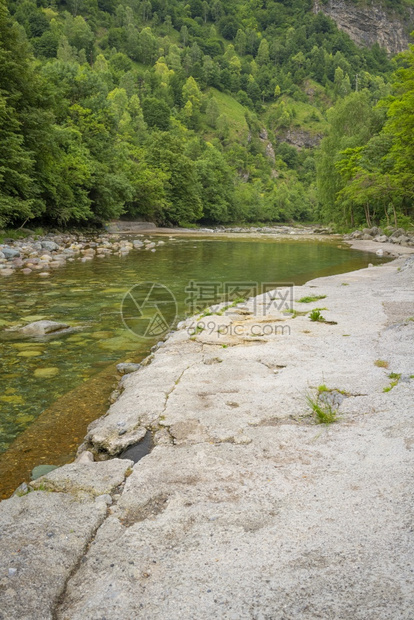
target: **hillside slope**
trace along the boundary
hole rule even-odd
[[[384,49],[359,47],[323,13],[314,14],[311,0],[256,3],[245,0],[220,1],[182,0],[67,0],[48,6],[45,0],[16,0],[8,6],[1,0],[0,29],[0,50],[3,60],[3,88],[0,98],[0,112],[3,122],[0,156],[0,226],[36,221],[67,223],[102,221],[125,214],[164,223],[301,220],[315,217],[317,201],[314,150],[329,127],[326,111],[356,89],[365,89],[374,103],[388,94],[392,63]]]

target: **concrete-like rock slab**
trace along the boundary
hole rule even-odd
[[[95,503],[94,498],[77,501],[72,496],[59,493],[53,493],[34,491],[22,497],[13,497],[0,503],[0,619],[5,620],[48,620],[53,618],[57,602],[63,591],[67,580],[84,554],[86,546],[106,515],[107,507],[102,504]]]
[[[133,461],[125,459],[113,459],[109,461],[80,463],[80,462],[68,464],[57,469],[31,483],[32,488],[50,491],[68,493],[86,493],[96,496],[113,493],[118,486],[124,481],[126,473],[133,465]]]
[[[314,280],[292,291],[291,300],[324,294],[325,299],[307,304],[293,301],[293,313],[269,312],[266,297],[251,299],[221,315],[195,318],[212,323],[194,331],[194,319],[189,319],[146,360],[139,372],[122,377],[119,397],[105,416],[91,425],[83,447],[97,458],[118,454],[124,445],[152,431],[155,448],[133,466],[125,460],[117,479],[103,483],[98,473],[117,461],[89,462],[56,470],[37,483],[43,488],[63,489],[68,493],[33,493],[13,500],[23,509],[15,515],[15,531],[24,531],[31,518],[24,505],[32,495],[57,497],[106,512],[99,527],[87,540],[70,575],[66,576],[57,605],[55,591],[45,590],[49,600],[35,618],[48,617],[44,609],[54,608],[54,620],[195,619],[313,620],[319,618],[378,620],[411,619],[414,602],[414,547],[412,527],[414,444],[414,363],[411,346],[414,339],[414,261],[402,259],[380,267]],[[318,388],[337,409],[338,422],[329,426],[317,424],[306,397],[318,398]],[[308,312],[321,307],[325,322],[311,322]],[[7,580],[16,579],[20,567],[7,563]],[[47,588],[51,557],[47,556],[45,577],[36,582]],[[43,552],[41,536],[32,545],[41,558]],[[23,600],[30,588],[24,584],[19,593]],[[218,331],[226,325],[227,335]]]

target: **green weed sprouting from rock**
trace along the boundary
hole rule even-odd
[[[284,311],[283,314],[288,314],[292,315],[292,318],[295,318],[299,316],[306,316],[307,314],[307,312],[301,312],[294,309],[288,309]]]
[[[317,397],[312,397],[309,393],[306,397],[307,404],[312,410],[318,424],[331,424],[339,420],[338,419],[337,410],[328,403],[321,402]],[[327,390],[326,386],[319,386],[325,388],[322,392]]]
[[[393,372],[388,375],[390,379],[395,380],[399,380],[401,377],[401,373],[395,373]]]
[[[314,322],[325,322],[326,319],[322,316],[320,309],[315,309],[311,311],[309,315],[310,320]]]
[[[310,296],[299,299],[299,303],[310,303],[324,299],[328,296],[325,295],[321,295],[317,296]]]
[[[401,377],[401,374],[392,372],[388,376],[391,380],[391,382],[389,386],[383,388],[383,392],[386,393],[390,392],[393,388],[397,386]]]

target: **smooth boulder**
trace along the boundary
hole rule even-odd
[[[20,257],[20,251],[7,247],[3,247],[1,250],[2,253],[5,258],[8,259],[19,257]]]
[[[129,374],[135,372],[141,368],[141,364],[137,363],[121,363],[116,366],[118,372],[122,375]]]
[[[52,241],[42,241],[41,243],[41,247],[46,250],[51,251],[58,250],[59,248],[58,244]]]

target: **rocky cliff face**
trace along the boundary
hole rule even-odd
[[[318,0],[314,0],[314,9],[316,13],[321,11],[335,21],[340,29],[344,31],[359,45],[370,46],[376,43],[385,48],[390,53],[395,54],[406,50],[410,42],[409,34],[414,28],[414,9],[407,9],[408,18],[404,21],[400,15],[389,13],[379,2],[368,6],[356,5],[349,0],[329,0],[326,4]]]

